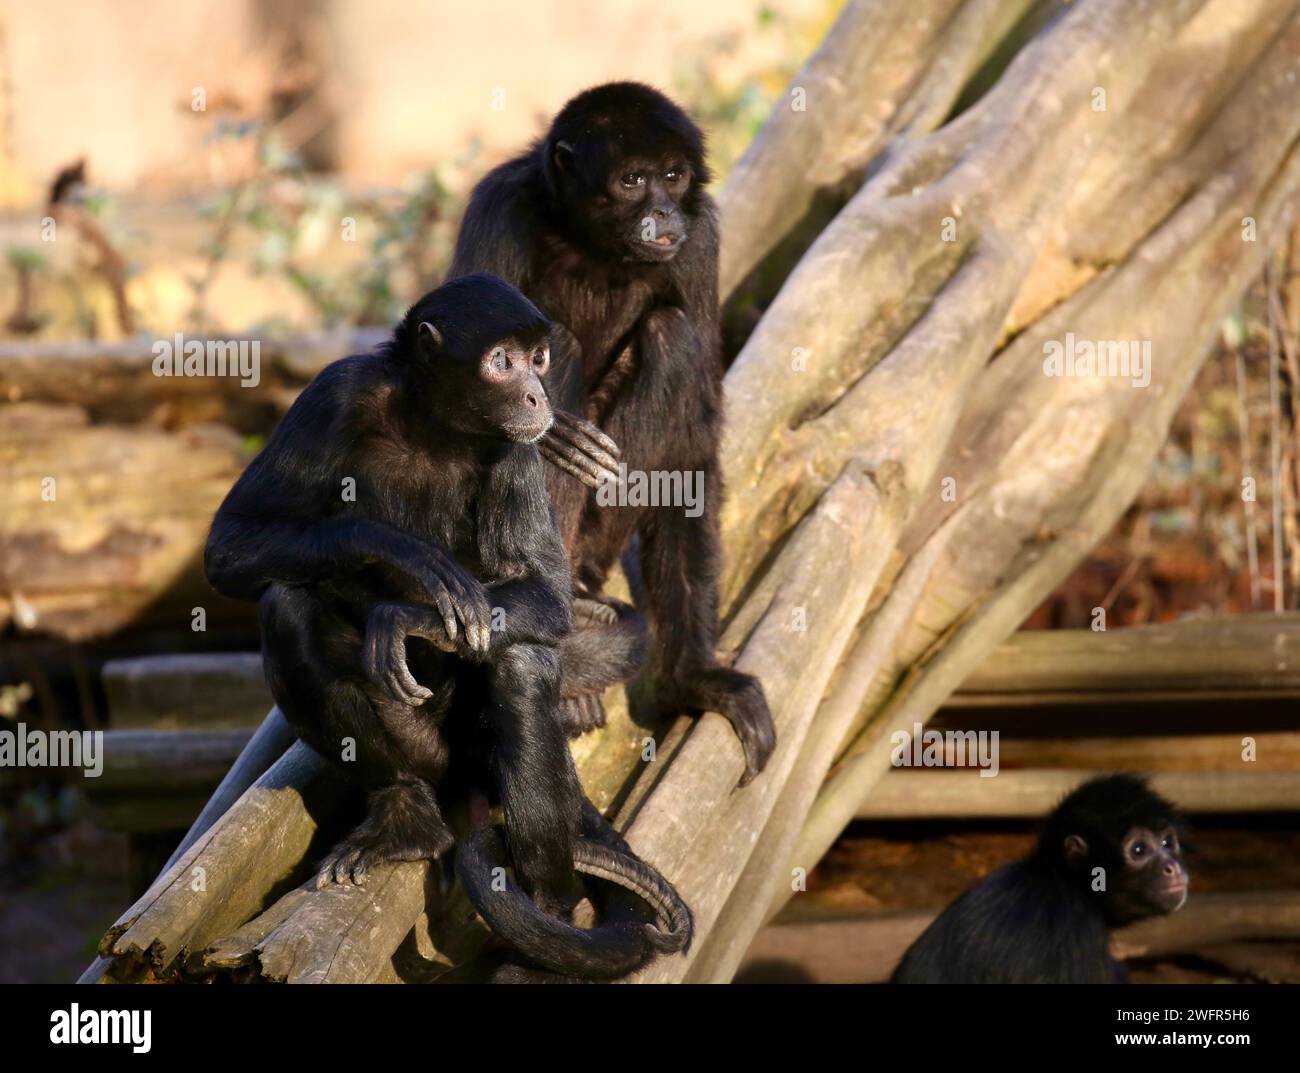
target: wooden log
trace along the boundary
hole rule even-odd
[[[858,704],[857,735],[813,810],[787,867],[814,863],[843,828],[872,785],[889,770],[888,739],[893,730],[926,720],[1072,569],[1086,549],[1110,529],[1137,492],[1216,322],[1258,268],[1259,260],[1239,238],[1244,205],[1276,235],[1289,226],[1293,185],[1300,180],[1300,159],[1291,150],[1292,131],[1263,126],[1245,154],[1230,148],[1267,100],[1292,99],[1300,28],[1293,4],[1253,3],[1251,9],[1284,19],[1278,35],[1256,45],[1253,25],[1241,23],[1241,7],[1214,1],[1197,11],[1195,33],[1175,34],[1148,88],[1172,105],[1168,87],[1183,82],[1179,101],[1201,100],[1209,86],[1215,105],[1196,135],[1196,148],[1172,175],[1156,184],[1164,193],[1165,214],[1157,230],[1139,238],[1147,224],[1138,220],[1115,265],[1015,336],[975,385],[938,470],[963,491],[955,506],[932,495],[921,505],[900,548],[911,557],[944,534],[951,548],[928,573],[926,594],[904,630],[875,642],[888,645],[889,655],[866,689],[842,701]],[[1069,332],[1083,339],[1146,338],[1165,359],[1152,365],[1152,395],[1136,391],[1130,383],[1044,376],[1044,346]],[[1203,31],[1218,24],[1256,57],[1245,75],[1217,52],[1214,65],[1204,65]],[[1144,167],[1162,176],[1159,154],[1121,123],[1115,131],[1137,175]],[[1125,215],[1129,207],[1095,195],[1100,188],[1081,180],[1076,189],[1095,193],[1085,217],[1094,221],[1106,210]],[[859,662],[880,661],[879,652],[856,648],[841,679]],[[893,595],[886,594],[877,616],[889,613]],[[1182,311],[1177,317],[1155,315],[1160,309]]]
[[[354,798],[326,763],[302,742],[297,742],[159,877],[147,892],[111,927],[100,944],[100,959],[83,974],[84,983],[109,977],[120,980],[170,977],[188,968],[201,968],[202,952],[217,939],[237,930],[267,903],[268,891],[276,896],[301,882],[321,847],[311,850],[318,828],[327,827]]]
[[[1014,703],[1016,697],[1033,704],[1071,704],[1150,699],[1166,700],[1191,695],[1203,700],[1221,696],[1300,696],[1300,613],[1188,618],[1175,623],[1103,631],[1081,630],[1027,630],[1018,632],[993,651],[963,683],[950,706]]]
[[[130,624],[161,620],[188,627],[194,606],[217,607],[218,600],[203,580],[198,565],[212,515],[244,465],[244,452],[238,436],[230,429],[207,427],[174,432],[148,427],[89,426],[82,411],[32,403],[0,404],[0,458],[6,459],[6,506],[0,514],[0,629],[12,627],[78,641],[104,636]]]
[[[1003,736],[1000,755],[1003,771],[1032,768],[1059,768],[1107,771],[1131,768],[1152,772],[1218,770],[1242,760],[1244,740],[1247,736],[1253,742],[1256,758],[1250,767],[1255,771],[1300,772],[1300,732],[1280,732],[1163,736],[1053,738],[1019,738]]]
[[[153,339],[135,338],[108,343],[77,341],[0,343],[0,400],[64,403],[92,410],[103,419],[123,421],[142,418],[161,401],[192,396],[231,396],[244,403],[248,396],[271,390],[279,380],[303,384],[328,363],[351,354],[366,352],[389,336],[389,328],[362,328],[284,337],[246,338],[258,344],[258,385],[244,386],[239,376],[158,376],[154,370],[155,356]],[[216,340],[221,343],[240,342],[239,337]]]
[[[791,264],[862,182],[867,166],[893,136],[924,134],[944,122],[967,81],[996,48],[1034,0],[919,0],[906,6],[885,2],[847,4],[816,53],[805,63],[758,136],[732,170],[718,200],[724,221],[719,293],[725,298],[778,247],[785,247],[783,260]],[[770,273],[779,280],[788,264]],[[803,161],[806,166],[791,169],[791,160]]]
[[[86,781],[93,800],[94,795],[203,792],[205,799],[222,780],[251,737],[248,730],[188,731],[111,730],[103,732],[104,766],[101,776]]]
[[[818,983],[872,983],[886,981],[908,947],[937,915],[925,912],[903,912],[866,916],[837,916],[771,925],[759,932],[745,956],[737,978],[799,979]],[[1300,938],[1300,892],[1272,892],[1193,894],[1185,907],[1175,914],[1145,921],[1116,932],[1114,950],[1123,959],[1171,956],[1220,943],[1253,939]]]
[[[965,819],[1002,818],[1040,818],[1050,812],[1070,791],[1098,772],[1056,770],[1000,771],[995,777],[983,778],[974,770],[896,771],[885,776],[873,788],[856,813],[857,819],[882,820],[960,818]],[[1228,772],[1151,772],[1151,787],[1189,813],[1300,812],[1300,778],[1293,772],[1232,771]]]
[[[1177,913],[1140,922],[1115,933],[1117,954],[1125,959],[1169,956],[1214,944],[1259,939],[1300,939],[1300,891],[1225,892],[1196,895],[1194,888],[1187,905]]]
[[[848,916],[768,925],[757,933],[736,974],[738,982],[869,983],[886,981],[908,947],[927,928],[936,914],[928,912],[903,912],[866,917]]]
[[[211,730],[258,727],[273,704],[263,673],[260,653],[194,653],[159,655],[107,661],[101,672],[113,727],[122,729],[191,730],[200,728]]]
[[[1236,977],[1249,976],[1265,982],[1293,984],[1300,983],[1300,963],[1294,943],[1284,943],[1255,941],[1221,944],[1205,948],[1199,948],[1194,951],[1196,958],[1220,966]]]
[[[268,981],[295,983],[365,982],[377,976],[412,928],[412,922],[425,909],[430,862],[420,862],[407,866],[378,868],[367,880],[366,888],[333,886],[318,892],[308,883],[289,892],[270,909],[231,934],[216,941],[204,955],[204,966],[238,977],[243,968]]]
[[[238,801],[250,787],[268,771],[295,742],[297,736],[277,706],[273,707],[234,762],[206,803],[167,862],[164,872],[168,869]]]
[[[110,730],[103,733],[104,763],[102,775],[85,781],[91,818],[103,828],[135,834],[186,831],[249,740],[249,731],[162,731]]]
[[[883,564],[879,546],[867,539],[878,523],[896,523],[897,501],[851,464],[785,545],[772,568],[744,604],[726,633],[730,641],[745,639],[736,666],[762,676],[777,727],[777,748],[762,776],[736,790],[744,762],[735,735],[720,717],[708,714],[697,723],[663,773],[649,772],[642,779],[658,779],[639,807],[626,835],[632,847],[668,875],[694,912],[697,934],[705,934],[727,902],[732,878],[743,869],[792,768],[817,710],[817,703],[869,597],[871,581]],[[689,980],[699,945],[687,954],[654,962],[639,978],[648,983]],[[831,556],[841,569],[832,574],[819,568]]]

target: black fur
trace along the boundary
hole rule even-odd
[[[579,94],[560,111],[545,138],[483,179],[474,192],[459,236],[451,277],[486,269],[517,285],[553,320],[548,388],[559,405],[585,415],[619,442],[628,470],[704,472],[703,516],[688,518],[680,507],[639,508],[599,506],[589,491],[563,473],[548,473],[548,483],[580,592],[596,594],[633,534],[639,532],[641,567],[655,636],[657,701],[664,713],[717,711],[729,718],[745,749],[747,780],[763,768],[776,743],[772,719],[758,680],[717,664],[720,474],[718,457],[722,404],[717,282],[718,238],[716,209],[703,188],[709,177],[701,133],[684,112],[656,90],[634,83],[611,83]],[[617,624],[581,624],[562,651],[565,708],[571,732],[600,721],[599,690],[638,673],[643,646],[631,638],[641,621],[623,616]],[[583,633],[618,631],[617,642],[587,644]],[[594,706],[571,703],[581,696],[595,696]]]
[[[538,441],[551,423],[550,407],[539,377],[545,372],[547,321],[518,291],[493,276],[461,277],[421,298],[379,350],[333,363],[308,385],[227,497],[214,519],[204,559],[211,584],[226,595],[260,601],[265,670],[274,698],[300,735],[369,791],[366,819],[321,863],[317,884],[359,882],[381,862],[439,857],[454,841],[441,810],[438,793],[483,788],[503,805],[509,861],[525,894],[512,909],[519,918],[569,912],[580,895],[573,867],[587,803],[581,791],[557,712],[561,663],[556,649],[571,627],[571,572],[544,484]],[[589,940],[568,958],[554,941],[541,951],[557,969],[580,972],[588,958]],[[621,863],[636,882],[644,882],[646,867],[629,855]]]
[[[1182,821],[1176,809],[1134,776],[1117,775],[1092,779],[1069,795],[1049,817],[1033,854],[994,872],[950,905],[909,948],[891,979],[896,983],[1127,983],[1127,970],[1110,953],[1109,928],[1178,909],[1185,898],[1187,873],[1182,861]],[[1125,856],[1136,831],[1148,833],[1146,854]],[[1098,868],[1104,870],[1105,891],[1094,890]],[[1182,893],[1160,889],[1181,877]]]

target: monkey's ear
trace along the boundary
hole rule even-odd
[[[421,350],[430,355],[436,354],[442,348],[443,342],[442,335],[435,325],[430,322],[422,322],[419,326],[419,338]]]
[[[1087,841],[1081,836],[1072,834],[1067,836],[1064,840],[1062,848],[1067,861],[1074,862],[1086,858],[1088,851]]]
[[[574,167],[574,149],[570,143],[563,141],[558,141],[555,145],[553,153],[553,161],[558,173],[572,174]]]

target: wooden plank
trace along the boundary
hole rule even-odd
[[[1047,705],[1093,703],[1103,700],[1167,700],[1177,696],[1300,696],[1300,613],[1186,619],[1174,623],[1095,632],[1091,630],[1028,630],[1018,632],[993,651],[983,664],[964,681],[950,705],[982,705],[1021,702]]]
[[[1017,738],[1004,735],[1001,740],[1000,757],[1002,769],[1053,768],[1105,771],[1124,769],[1163,771],[1221,770],[1242,761],[1244,735],[1240,733],[1194,735],[1066,738]],[[1300,732],[1277,731],[1250,734],[1256,758],[1250,765],[1253,771],[1300,771]]]
[[[893,772],[881,779],[857,811],[856,818],[878,820],[1041,818],[1053,809],[1067,793],[1098,772],[1073,770],[1000,771],[995,777],[983,778],[975,769]],[[1232,813],[1300,810],[1300,774],[1284,771],[1212,772],[1150,772],[1152,787],[1190,813]]]
[[[107,661],[102,672],[112,725],[116,728],[172,730],[255,728],[274,704],[264,678],[260,654],[256,652],[167,654]]]

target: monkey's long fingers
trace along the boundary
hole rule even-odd
[[[475,581],[472,585],[467,587],[463,598],[457,601],[457,610],[463,626],[465,644],[473,654],[485,657],[489,649],[492,612],[487,591],[483,586]]]
[[[590,458],[575,450],[568,449],[543,440],[538,444],[540,453],[553,465],[574,477],[590,488],[598,489],[604,484],[611,481],[617,483],[620,475],[614,470],[604,468]]]
[[[554,428],[558,426],[571,430],[593,441],[607,452],[616,457],[621,456],[621,450],[616,442],[595,424],[583,418],[565,411],[555,410],[554,414],[555,422]]]
[[[405,647],[404,640],[399,639],[394,641],[392,649],[388,654],[388,665],[390,669],[386,679],[387,688],[394,698],[410,707],[416,707],[433,697],[432,691],[419,684],[410,671],[405,658]]]
[[[455,604],[445,586],[438,586],[434,592],[434,604],[443,622],[443,626],[449,640],[454,642],[459,634],[459,629]]]
[[[585,430],[564,425],[553,425],[545,440],[555,445],[557,441],[606,468],[616,469],[618,464],[618,455],[609,451],[601,441],[597,440]],[[589,426],[592,431],[599,432],[594,426]],[[601,434],[602,438],[611,444],[613,443]]]
[[[451,599],[454,610],[460,625],[459,635],[463,635],[464,643],[474,654],[486,655],[489,643],[492,613],[486,588],[476,579],[466,573],[457,561],[440,559],[435,569]],[[453,642],[459,634],[453,630],[449,635]]]

